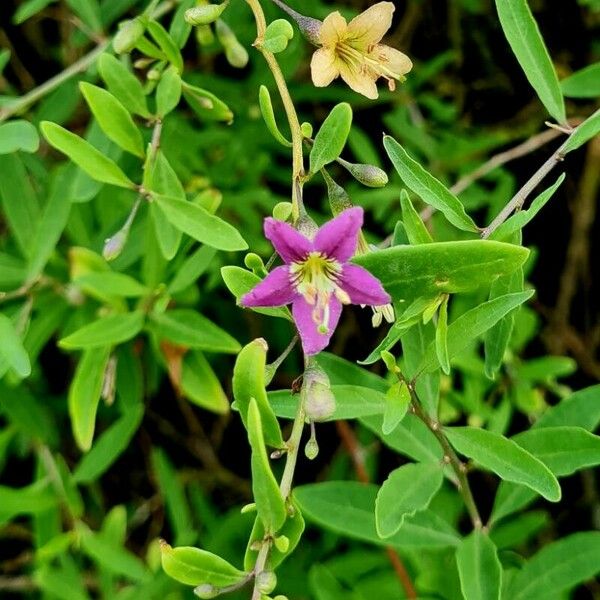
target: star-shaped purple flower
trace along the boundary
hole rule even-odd
[[[391,299],[377,279],[362,267],[349,263],[356,250],[359,232],[363,222],[363,208],[355,207],[346,210],[320,228],[312,241],[287,224],[271,218],[265,219],[264,231],[285,264],[275,268],[265,278],[240,300],[243,307],[274,307],[291,304],[293,317],[300,335],[304,353],[308,355],[316,354],[327,346],[339,320],[343,304],[354,304],[380,306],[390,303]]]

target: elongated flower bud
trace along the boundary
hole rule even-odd
[[[116,53],[119,54],[130,52],[136,45],[138,41],[143,35],[145,31],[145,28],[142,22],[138,19],[131,19],[120,24],[119,29],[113,40],[113,47]]]
[[[304,374],[303,388],[304,396],[304,406],[307,418],[311,421],[322,421],[334,414],[336,403],[335,397],[332,393],[328,376],[320,367],[313,365],[306,370]]]
[[[194,589],[194,594],[200,598],[205,600],[215,598],[220,594],[219,589],[214,586],[210,584],[202,584]]]
[[[272,592],[275,588],[277,584],[277,579],[276,574],[272,571],[263,571],[256,576],[256,587],[260,592],[264,594],[268,594]]]
[[[197,6],[186,10],[184,17],[187,23],[194,25],[207,25],[216,21],[221,15],[229,3],[225,2],[222,4],[209,4],[202,6]]]
[[[121,253],[127,240],[128,234],[128,230],[121,229],[121,230],[111,237],[105,240],[102,255],[105,260],[110,261],[118,257]]]
[[[388,182],[388,177],[385,171],[374,165],[366,164],[360,164],[350,163],[342,159],[338,159],[339,163],[350,172],[355,179],[367,187],[377,188],[384,187]]]
[[[237,68],[243,68],[247,65],[249,58],[248,52],[240,43],[231,28],[222,20],[216,20],[216,34],[225,51],[226,58],[230,65]]]

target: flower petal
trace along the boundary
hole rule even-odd
[[[359,304],[375,306],[379,306],[387,304],[391,302],[391,298],[385,290],[379,280],[365,269],[357,265],[351,264],[344,264],[341,276],[340,286],[349,296],[352,304]]]
[[[368,9],[350,21],[347,27],[347,31],[346,40],[351,43],[354,48],[366,50],[371,46],[378,43],[391,26],[392,20],[392,16],[396,6],[391,2],[379,2]]]
[[[265,235],[271,242],[277,252],[286,263],[288,263],[302,260],[312,249],[312,242],[287,223],[270,218],[265,218],[264,229]]]
[[[335,78],[339,76],[339,69],[337,65],[337,58],[333,49],[329,48],[320,48],[314,52],[311,61],[311,69],[312,81],[316,87],[327,87]]]
[[[298,330],[302,344],[303,350],[306,355],[313,355],[318,353],[327,346],[339,321],[342,308],[341,303],[334,297],[330,298],[329,309],[330,311],[328,333],[324,334],[320,333],[318,329],[318,325],[313,319],[313,315],[314,306],[307,303],[303,296],[299,296],[293,301],[292,310],[292,314]]]
[[[369,57],[379,63],[388,70],[400,76],[404,75],[412,69],[413,64],[410,58],[405,54],[389,46],[381,44],[377,44],[369,55]]]
[[[260,282],[249,292],[241,298],[240,304],[245,307],[273,307],[282,306],[291,303],[297,295],[290,278],[289,267],[286,265],[277,267],[270,272],[265,279]]]
[[[340,72],[342,78],[348,86],[356,92],[361,94],[373,100],[378,98],[378,91],[375,83],[379,75],[369,68],[363,68],[358,64],[349,64],[339,60],[338,65]]]
[[[319,252],[342,263],[348,261],[355,253],[358,241],[358,235],[363,222],[363,209],[359,207],[354,207],[345,210],[333,219],[321,226],[316,234],[314,241],[314,249]]]
[[[348,25],[346,20],[337,10],[327,16],[324,20],[319,31],[319,41],[324,46],[334,46],[346,33]]]

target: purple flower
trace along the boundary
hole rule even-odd
[[[379,281],[363,268],[348,262],[356,250],[359,232],[363,222],[363,208],[354,207],[346,210],[320,228],[312,241],[286,223],[270,218],[265,219],[264,229],[266,238],[270,240],[285,264],[275,268],[265,278],[241,299],[241,305],[247,307],[275,307],[292,303],[292,314],[299,332],[305,354],[310,355],[318,353],[327,346],[339,320],[343,304],[355,304],[376,306],[387,305],[391,300]]]

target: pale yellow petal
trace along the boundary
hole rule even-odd
[[[333,49],[329,48],[322,48],[315,51],[312,57],[311,64],[311,74],[314,85],[318,87],[327,87],[340,73],[337,64],[337,58]]]
[[[319,31],[319,39],[321,44],[326,47],[335,45],[342,37],[346,35],[348,25],[346,19],[337,11],[327,16],[324,20]]]
[[[368,9],[350,21],[347,27],[346,39],[356,48],[365,50],[379,42],[391,26],[392,20],[392,16],[396,6],[391,2],[379,2]]]
[[[378,90],[375,82],[377,77],[376,74],[370,72],[364,69],[354,68],[346,63],[340,62],[339,65],[340,74],[342,78],[349,87],[358,93],[363,95],[370,99],[378,99]]]
[[[378,44],[369,55],[369,57],[381,65],[385,70],[390,72],[397,76],[403,76],[411,70],[413,65],[411,59],[403,53],[386,45]]]

